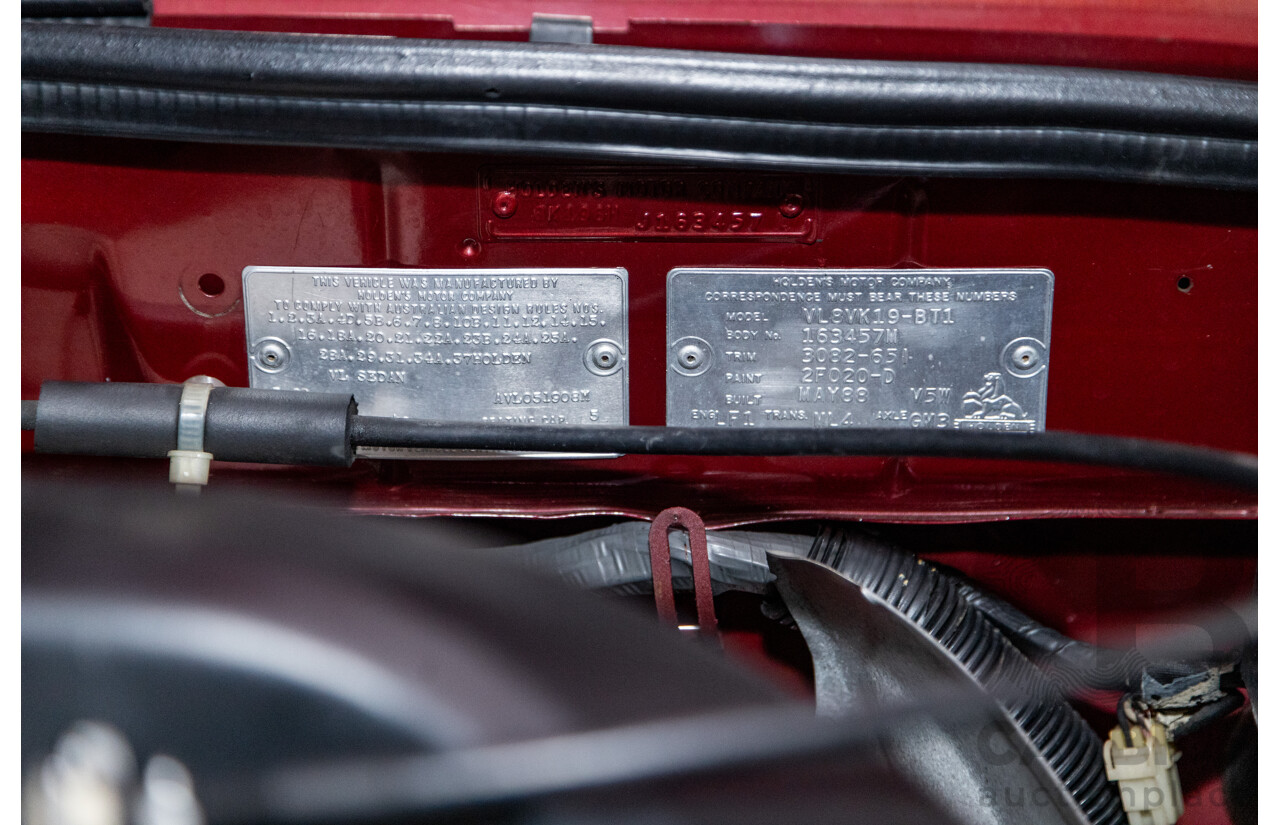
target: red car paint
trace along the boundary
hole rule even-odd
[[[676,266],[911,267],[1045,267],[1055,272],[1053,347],[1046,419],[1049,429],[1147,437],[1256,453],[1257,421],[1257,207],[1252,195],[1114,184],[808,176],[817,227],[812,241],[488,239],[483,226],[495,219],[481,179],[498,158],[209,145],[25,135],[23,167],[23,395],[34,399],[44,379],[178,381],[203,372],[234,386],[248,384],[239,273],[248,265],[441,267],[622,266],[629,271],[631,423],[665,422],[665,274]],[[1101,469],[950,460],[632,457],[607,461],[361,464],[350,472],[352,507],[361,512],[440,514],[652,514],[675,502],[696,508],[712,526],[781,518],[833,517],[935,521],[1066,516],[1252,517],[1255,497],[1205,484]]]

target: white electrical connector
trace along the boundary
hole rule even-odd
[[[177,449],[171,450],[167,454],[171,461],[169,479],[179,490],[198,491],[199,487],[207,485],[213,455],[203,450],[205,419],[210,393],[214,386],[224,386],[222,382],[208,376],[197,376],[187,380],[183,385],[179,408]]]
[[[1150,731],[1139,725],[1130,726],[1131,746],[1126,744],[1122,729],[1118,726],[1112,730],[1102,750],[1108,779],[1118,783],[1123,808],[1127,814],[1130,825],[1173,825],[1184,811],[1184,802],[1176,763],[1181,754],[1169,744],[1165,727],[1157,722],[1150,722]]]

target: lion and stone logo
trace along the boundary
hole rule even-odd
[[[956,420],[956,427],[962,429],[975,429],[1017,432],[1033,432],[1037,423],[1028,417],[1021,406],[1005,392],[1004,375],[998,372],[988,372],[984,377],[984,384],[980,389],[967,392],[963,397],[962,406],[965,414]]]

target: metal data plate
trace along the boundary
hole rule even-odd
[[[785,427],[934,428],[1028,433],[1044,429],[1053,274],[1041,269],[970,270],[703,269],[689,268],[670,271],[667,294],[667,425],[714,427]]]
[[[243,275],[250,385],[259,388],[352,393],[362,414],[448,421],[537,425],[626,425],[628,421],[626,270],[620,269],[437,269],[429,270],[269,267],[248,267]],[[445,457],[439,451],[362,449],[360,454],[381,457]],[[511,453],[448,453],[468,457],[511,457]]]

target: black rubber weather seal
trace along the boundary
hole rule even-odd
[[[21,15],[23,19],[41,19],[68,22],[75,20],[110,21],[122,21],[127,18],[147,18],[150,13],[151,0],[21,0]]]
[[[737,55],[619,47],[270,34],[26,23],[22,33],[22,118],[25,131],[221,142],[471,152],[844,172],[957,176],[1077,178],[1244,189],[1257,186],[1257,86],[1251,83],[1115,71],[1041,67],[839,60]]]

